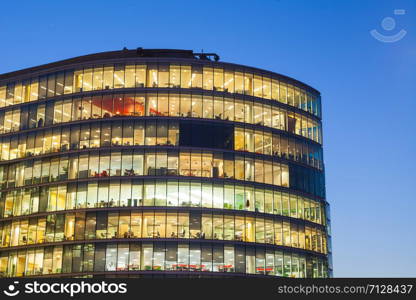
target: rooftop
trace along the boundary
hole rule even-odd
[[[192,50],[170,49],[144,49],[140,47],[132,50],[125,48],[121,49],[123,50],[102,52],[75,57],[50,63],[28,68],[1,74],[0,75],[0,81],[17,80],[23,78],[29,73],[48,71],[50,69],[63,67],[67,65],[80,64],[87,62],[102,61],[114,59],[143,58],[163,58],[190,59],[208,62],[218,62],[220,58],[216,53],[197,53]],[[290,77],[269,71],[247,66],[243,67],[272,74],[292,83],[303,87],[318,94],[320,92],[308,85],[300,81]],[[240,67],[236,64],[220,62],[223,64]]]
[[[79,63],[97,60],[115,59],[124,58],[145,57],[154,58],[158,57],[163,58],[171,58],[194,59],[213,61],[219,61],[219,56],[214,53],[195,53],[191,50],[163,49],[144,49],[140,47],[136,49],[131,50],[124,48],[118,51],[111,51],[92,54],[75,57],[46,64],[11,72],[2,74],[0,74],[0,80],[6,79],[12,77],[56,67],[70,64]]]

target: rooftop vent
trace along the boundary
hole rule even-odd
[[[164,49],[144,49],[140,46],[136,51],[137,55],[141,57],[162,57],[185,58],[191,58],[203,60],[215,61],[219,61],[220,57],[214,53],[195,53],[191,50],[186,50]],[[127,51],[124,48],[123,51]]]

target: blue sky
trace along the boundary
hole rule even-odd
[[[333,243],[334,276],[339,277],[416,277],[416,217],[412,214],[416,211],[415,182],[416,160],[412,157],[416,150],[415,134],[416,80],[416,0],[385,1],[277,0],[241,1],[100,1],[7,1],[2,2],[0,65],[1,73],[90,53],[126,48],[169,48],[211,51],[219,54],[222,61],[245,64],[270,70],[299,79],[321,91],[323,100],[325,161],[328,200],[331,204]],[[394,43],[383,43],[372,37],[369,32],[372,28],[385,35],[394,35],[402,29],[407,32],[403,39]],[[396,22],[396,27],[389,31],[384,29],[381,23],[385,17],[392,17]],[[394,9],[405,9],[405,15],[394,15]]]

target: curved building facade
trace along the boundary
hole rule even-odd
[[[233,276],[330,277],[332,273],[329,206],[325,199],[325,187],[322,142],[320,92],[298,81],[275,73],[240,65],[220,62],[216,54],[193,53],[187,50],[148,50],[139,48],[88,55],[0,75],[0,275],[4,277],[62,277]]]

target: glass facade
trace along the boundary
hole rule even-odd
[[[184,94],[160,92],[156,93],[107,94],[96,96],[69,98],[62,100],[49,100],[45,103],[23,104],[11,108],[0,110],[0,133],[7,133],[36,128],[50,127],[55,124],[85,120],[127,116],[144,117],[156,117],[160,116],[171,117],[221,120],[227,122],[238,122],[270,128],[301,136],[318,143],[322,143],[321,128],[319,120],[301,111],[297,112],[288,108],[281,108],[269,103],[239,99],[238,94],[234,97],[215,96],[204,94]]]
[[[81,275],[91,273],[104,274],[108,272],[117,273],[124,277],[130,273],[134,274],[159,273],[164,271],[172,274],[203,272],[227,273],[229,276],[233,273],[264,275],[297,278],[317,278],[326,277],[328,272],[325,256],[309,256],[305,254],[279,250],[271,247],[197,242],[149,242],[129,242],[89,243],[30,248],[21,250],[2,252],[0,258],[0,273],[7,277],[24,276]]]
[[[241,276],[328,277],[332,274],[329,206],[325,199],[325,187],[321,122],[321,105],[319,92],[295,80],[263,70],[191,57],[149,56],[138,55],[132,51],[127,58],[104,55],[97,64],[91,57],[55,63],[55,67],[41,67],[0,75],[0,257],[0,276],[10,277],[21,276],[147,276],[152,274],[206,276],[221,274]]]
[[[124,121],[89,122],[85,124],[60,126],[49,129],[41,129],[18,134],[12,137],[8,135],[0,137],[0,146],[2,150],[0,157],[0,165],[4,161],[47,154],[55,152],[62,152],[81,149],[123,146],[204,146],[210,148],[215,148],[248,152],[267,155],[296,161],[323,170],[323,164],[322,151],[321,146],[307,140],[299,140],[284,134],[267,129],[254,127],[224,124],[215,124],[215,122],[206,122],[153,120],[141,121],[124,120]],[[212,134],[216,139],[207,136],[204,140],[190,134],[191,129],[196,129],[206,134]]]
[[[282,103],[295,108],[302,110],[319,117],[321,117],[320,96],[303,88],[284,81],[270,74],[266,75],[259,71],[255,71],[235,66],[202,66],[200,62],[183,64],[177,63],[151,63],[143,62],[138,64],[118,64],[94,65],[54,72],[43,76],[33,77],[28,74],[25,79],[15,81],[11,80],[6,84],[0,84],[0,107],[6,107],[16,104],[45,99],[68,94],[88,92],[101,90],[131,88],[164,88],[197,89],[222,92],[232,94],[252,96]]]
[[[152,180],[128,179],[112,180],[84,180],[80,182],[72,182],[64,184],[54,184],[43,186],[33,186],[25,188],[16,188],[3,192],[0,199],[1,210],[0,215],[4,218],[28,215],[37,213],[91,208],[153,206],[186,207],[226,209],[264,213],[291,217],[305,220],[324,225],[326,224],[325,211],[325,204],[318,198],[312,198],[295,194],[278,188],[266,188],[258,184],[238,184],[219,182],[210,182],[206,180],[166,180],[162,179]]]
[[[326,254],[326,241],[325,232],[322,226],[308,222],[293,222],[270,216],[224,212],[190,211],[160,210],[154,211],[148,210],[142,211],[135,209],[116,211],[79,211],[75,213],[47,214],[47,216],[26,218],[13,221],[6,221],[0,224],[0,247],[8,247],[76,240],[115,239],[160,239],[195,239],[239,241],[251,243],[273,244],[309,250]]]

